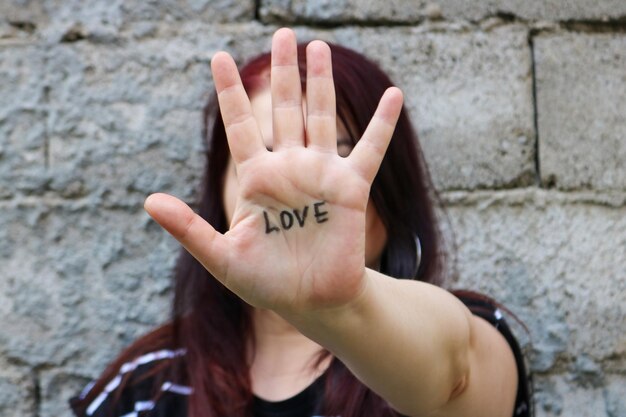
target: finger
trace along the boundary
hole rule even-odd
[[[362,137],[348,157],[348,159],[357,171],[370,183],[374,180],[384,156],[394,131],[400,112],[402,108],[403,98],[402,92],[396,87],[391,87],[385,91],[371,120]]]
[[[231,153],[235,162],[239,163],[266,149],[257,123],[253,115],[249,99],[242,84],[236,65],[231,56],[224,52],[217,52],[211,60],[211,67],[216,88],[221,113],[224,124]]]
[[[304,146],[304,124],[302,110],[302,98],[300,74],[298,64],[296,39],[293,30],[284,28],[278,30],[274,35],[272,42],[271,62],[271,90],[273,117],[273,149],[280,149],[281,147]]]
[[[149,196],[144,203],[144,208],[153,219],[181,243],[190,254],[195,258],[212,274],[218,279],[225,274],[228,250],[226,238],[192,210],[189,206],[180,200],[167,194],[157,193]]]
[[[307,85],[306,102],[307,118],[306,129],[307,147],[313,147],[322,150],[336,152],[337,146],[336,102],[332,71],[331,51],[329,46],[321,41],[313,41],[307,47]]]

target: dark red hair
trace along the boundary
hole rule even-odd
[[[116,374],[115,368],[139,352],[166,347],[187,349],[187,355],[176,371],[195,389],[189,400],[189,414],[194,417],[251,416],[252,395],[249,374],[249,351],[252,335],[250,307],[223,286],[198,262],[187,252],[182,250],[175,270],[175,293],[172,322],[135,343],[110,366],[98,383],[101,387]],[[417,279],[439,285],[443,276],[444,253],[434,207],[437,200],[416,135],[407,113],[403,108],[387,152],[372,186],[370,195],[387,231],[388,240],[381,260],[381,272],[397,278]],[[355,143],[359,140],[373,114],[384,91],[393,84],[389,78],[376,64],[357,52],[331,44],[338,117],[343,121]],[[207,141],[207,160],[202,192],[198,206],[200,215],[222,233],[228,230],[223,202],[223,180],[230,155],[217,101],[214,93],[204,111],[204,136]],[[327,374],[323,414],[352,417],[397,415],[387,403],[356,379],[340,361],[333,359]],[[252,60],[241,69],[241,77],[249,95],[269,78],[270,54],[265,53]],[[305,44],[298,47],[301,76],[305,90]],[[421,259],[417,256],[416,237],[421,242]]]

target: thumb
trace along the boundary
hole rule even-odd
[[[201,217],[194,212],[187,204],[175,197],[161,193],[157,193],[149,196],[144,203],[144,208],[153,219],[183,245],[188,252],[195,258],[212,274],[216,277],[221,277],[226,270],[227,256],[227,242],[226,238]]]

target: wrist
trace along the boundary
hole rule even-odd
[[[376,288],[380,285],[378,273],[365,267],[359,291],[351,300],[338,305],[297,311],[283,312],[277,312],[305,335],[338,355],[341,346],[345,343],[344,339],[351,336],[351,329],[359,328],[366,324],[376,307]]]

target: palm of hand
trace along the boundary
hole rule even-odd
[[[347,161],[336,154],[315,152],[302,148],[294,148],[260,155],[239,168],[240,195],[229,232],[225,235],[231,243],[231,249],[228,253],[228,267],[222,281],[241,297],[253,305],[278,309],[284,308],[303,309],[338,305],[348,302],[359,294],[364,271],[365,213],[370,185],[352,169]]]
[[[346,305],[356,298],[362,289],[365,273],[365,214],[370,188],[393,132],[402,104],[402,95],[398,89],[391,88],[384,94],[368,127],[348,158],[337,156],[335,98],[329,47],[320,41],[313,42],[307,46],[307,98],[306,133],[303,121],[296,41],[292,31],[281,29],[274,36],[272,48],[271,86],[274,152],[267,151],[233,60],[227,53],[217,53],[212,60],[212,68],[223,120],[239,182],[239,193],[229,232],[221,235],[183,203],[169,196],[153,195],[146,200],[145,209],[222,283],[251,305],[283,311],[301,311]]]

